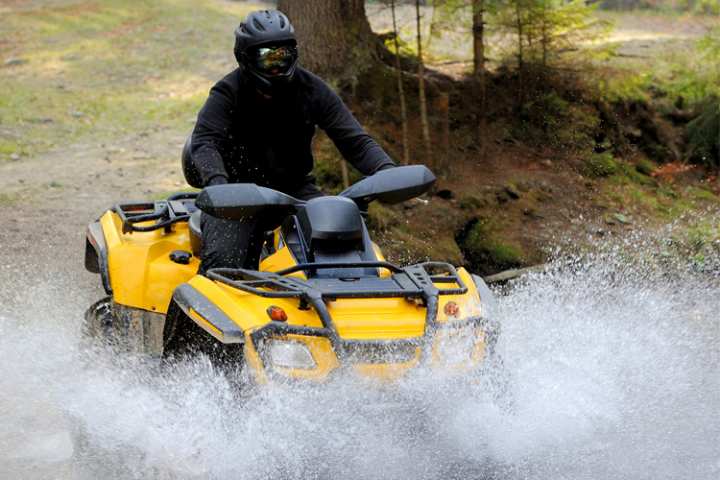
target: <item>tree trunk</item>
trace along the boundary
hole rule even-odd
[[[474,63],[474,73],[477,78],[484,76],[485,68],[485,56],[484,52],[485,48],[484,39],[484,24],[485,0],[472,0],[473,16],[473,49],[474,53],[473,57]]]
[[[442,92],[437,97],[435,102],[437,115],[441,118],[440,141],[441,151],[435,162],[436,170],[444,175],[450,173],[450,97],[448,92]]]
[[[429,123],[427,111],[427,105],[424,72],[424,68],[422,52],[422,36],[421,25],[420,0],[416,0],[415,4],[416,8],[417,47],[418,51],[418,67],[419,95],[421,127],[425,146],[426,162],[427,166],[432,166],[432,148],[429,130]]]
[[[403,164],[407,165],[410,162],[408,124],[406,101],[403,83],[403,72],[401,67],[399,50],[398,31],[396,21],[395,0],[391,0],[391,7],[393,27],[394,36],[395,58],[396,68],[397,74],[398,92],[401,114],[403,153]]]
[[[541,6],[542,15],[541,22],[541,30],[542,52],[542,63],[543,71],[544,73],[547,67],[548,57],[548,48],[550,41],[550,37],[548,13],[548,7],[547,0],[543,0]]]
[[[518,74],[519,92],[518,99],[521,106],[524,102],[524,53],[523,46],[524,24],[522,13],[522,9],[521,0],[515,0],[515,10],[516,30],[518,42],[518,49],[517,53],[518,63]]]
[[[357,76],[371,66],[377,58],[377,52],[379,43],[372,31],[366,16],[364,0],[278,0],[278,8],[287,15],[295,28],[299,46],[301,64],[319,75],[344,82],[354,81]]]
[[[486,122],[487,118],[486,113],[487,104],[486,97],[486,65],[484,35],[484,26],[485,0],[473,0],[473,35],[474,57],[474,75],[476,79],[478,91],[478,123],[477,138],[481,160],[485,158],[486,144]]]

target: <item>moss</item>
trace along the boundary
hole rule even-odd
[[[484,199],[473,195],[467,195],[469,196],[464,196],[459,199],[458,204],[459,208],[463,210],[473,211],[487,206],[488,202]]]
[[[368,228],[376,232],[381,232],[386,231],[399,223],[398,213],[394,210],[376,202],[370,204],[368,209],[367,222]]]
[[[410,264],[428,260],[443,261],[456,265],[461,264],[464,256],[457,244],[452,237],[440,235],[434,236],[431,240],[414,232],[396,228],[384,235],[375,236],[375,240],[379,243],[387,259],[398,264]]]
[[[466,263],[474,271],[485,274],[518,267],[524,264],[526,256],[521,248],[513,243],[502,238],[498,226],[489,220],[480,218],[470,222],[457,237],[457,242],[466,259]]]
[[[655,187],[659,184],[655,179],[639,171],[636,166],[634,167],[631,165],[623,163],[618,163],[618,174],[625,176],[630,182],[641,185],[646,186]]]
[[[615,174],[619,171],[619,166],[610,152],[606,152],[604,153],[597,153],[593,154],[587,158],[581,168],[581,173],[587,177],[592,178],[597,178],[608,177]]]
[[[641,159],[635,166],[637,172],[643,175],[650,176],[654,172],[655,168],[655,164],[649,160],[645,159]]]
[[[512,136],[526,143],[537,145],[550,145],[558,147],[570,147],[576,149],[590,148],[593,144],[600,122],[598,111],[593,107],[574,104],[560,96],[558,92],[553,91],[541,95],[522,105],[516,121],[512,127]]]
[[[696,187],[687,187],[686,192],[692,199],[698,200],[716,202],[720,200],[716,194],[711,191],[704,188]]]

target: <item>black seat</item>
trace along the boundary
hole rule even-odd
[[[202,213],[201,210],[197,210],[192,213],[188,221],[189,232],[192,252],[198,258],[200,255],[202,243],[201,232],[201,222],[200,222]]]

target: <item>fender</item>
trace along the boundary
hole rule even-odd
[[[86,235],[85,267],[90,273],[100,273],[104,290],[109,295],[113,294],[110,279],[108,264],[108,251],[102,227],[99,221],[89,224]]]
[[[173,294],[173,300],[183,312],[201,328],[220,342],[224,344],[237,344],[244,343],[245,337],[243,330],[205,296],[189,284],[185,283],[177,287]]]

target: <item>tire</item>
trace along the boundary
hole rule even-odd
[[[163,353],[163,358],[168,361],[175,361],[190,360],[200,355],[207,357],[215,368],[224,374],[228,380],[234,383],[242,383],[246,380],[245,373],[244,344],[223,344],[210,335],[185,314],[179,306],[173,302],[168,310],[163,335],[164,346]]]
[[[82,332],[86,344],[108,346],[118,350],[118,352],[128,352],[158,358],[162,355],[163,341],[163,330],[165,322],[165,315],[115,303],[111,297],[105,297],[92,305],[86,310]]]

